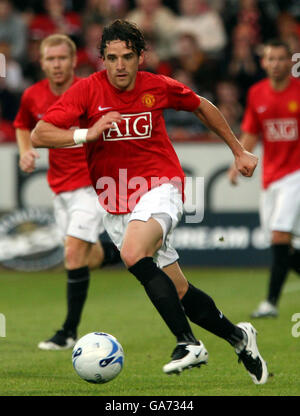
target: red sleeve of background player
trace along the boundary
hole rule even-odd
[[[183,84],[169,77],[165,76],[160,76],[165,80],[167,87],[168,107],[177,110],[181,110],[193,112],[197,109],[200,103],[200,98],[189,88]]]
[[[78,125],[78,121],[81,116],[86,112],[88,91],[88,86],[85,78],[79,81],[72,86],[60,97],[58,101],[53,104],[47,111],[43,117],[44,121],[52,124],[59,128],[68,129]]]
[[[256,134],[260,133],[261,127],[260,129],[260,124],[256,113],[254,107],[254,98],[253,91],[251,88],[248,94],[246,107],[241,127],[241,130],[246,133],[255,134]]]
[[[13,124],[14,128],[17,128],[25,130],[30,130],[30,131],[35,127],[36,121],[33,115],[31,110],[32,106],[32,101],[30,95],[30,90],[25,90],[25,91],[22,96],[19,109]]]

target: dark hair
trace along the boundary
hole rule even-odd
[[[136,52],[139,57],[142,51],[146,49],[146,45],[144,37],[142,33],[139,29],[135,24],[125,20],[117,19],[109,25],[104,28],[101,41],[100,49],[100,53],[103,58],[104,56],[104,51],[108,43],[114,40],[120,40],[125,42],[127,47],[131,49]]]
[[[288,43],[280,39],[270,39],[272,40],[267,41],[264,46],[265,48],[268,47],[283,47],[286,51],[289,56],[293,55],[290,47]]]

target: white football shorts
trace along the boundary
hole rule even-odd
[[[295,236],[300,236],[300,170],[288,175],[281,179],[272,183],[267,189],[262,191],[260,201],[260,219],[262,227],[264,230],[267,241],[270,242],[272,231],[277,231],[288,232]]]
[[[114,244],[121,250],[121,248],[127,225],[130,221],[137,220],[146,222],[151,217],[155,218],[160,224],[163,230],[163,245],[157,252],[154,257],[156,264],[161,268],[165,267],[177,261],[179,257],[177,252],[172,246],[173,231],[182,217],[183,209],[183,204],[181,195],[178,189],[173,185],[166,183],[149,191],[142,196],[132,212],[127,214],[115,215],[107,213],[104,216],[104,226]]]
[[[71,236],[87,242],[93,243],[97,242],[101,233],[104,232],[103,217],[105,212],[98,201],[97,194],[92,186],[87,186],[71,191],[59,193],[54,196],[54,215],[63,240],[66,236]]]

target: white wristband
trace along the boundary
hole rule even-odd
[[[87,141],[87,137],[88,129],[75,129],[74,132],[73,137],[73,141],[74,139],[75,144],[81,144],[86,142]]]

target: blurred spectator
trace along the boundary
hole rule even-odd
[[[284,10],[285,10],[293,16],[299,20],[300,18],[300,4],[299,0],[289,0],[288,2],[285,0],[281,0],[282,4],[283,2]]]
[[[173,43],[177,21],[175,14],[168,8],[162,5],[162,0],[136,0],[137,5],[132,11],[127,14],[126,19],[137,24],[147,38],[152,40],[155,48],[160,58],[164,60],[169,58],[171,56]]]
[[[10,53],[11,48],[10,44],[6,42],[0,41],[0,54],[3,54],[6,58],[6,76],[3,81],[5,88],[9,91],[13,93],[21,93],[25,88],[27,86],[24,79],[21,65],[15,60],[11,56],[11,51]]]
[[[152,41],[150,39],[146,40],[147,44],[147,49],[145,52],[145,56],[144,61],[140,68],[140,70],[142,70],[171,77],[172,75],[172,66],[170,61],[168,60],[161,60],[154,46]]]
[[[221,18],[217,11],[211,8],[206,0],[179,0],[180,15],[177,22],[176,27],[178,34],[185,33],[191,33],[196,37],[199,48],[207,54],[217,55],[221,53],[226,43],[226,32]]]
[[[29,28],[30,30],[30,37],[36,39],[42,39],[45,37],[54,33],[62,33],[78,39],[81,33],[81,19],[80,15],[72,11],[67,11],[66,0],[44,0],[43,4],[45,12],[36,15],[32,20]]]
[[[232,37],[232,33],[236,26],[241,25],[249,30],[249,38],[251,38],[252,45],[257,45],[271,38],[276,36],[276,26],[275,22],[279,11],[276,1],[243,0],[227,1],[227,7],[224,14],[224,21],[229,38]]]
[[[20,62],[24,56],[24,51],[26,50],[27,32],[26,27],[19,14],[14,10],[12,1],[8,0],[0,0],[0,41],[8,43],[10,46],[10,52],[11,58],[19,61]]]
[[[296,18],[289,13],[285,12],[283,12],[278,16],[277,25],[278,31],[278,35],[281,40],[286,41],[292,36],[297,36],[300,40],[300,22],[298,22]]]
[[[44,78],[44,74],[41,69],[40,62],[40,47],[41,39],[29,39],[28,41],[26,57],[25,63],[23,65],[23,74],[25,79],[28,84],[32,84]]]
[[[285,37],[285,40],[289,46],[292,53],[292,54],[300,52],[300,37],[296,34],[293,33]]]
[[[120,18],[120,19],[125,18],[128,11],[128,0],[87,0],[83,12],[83,23],[85,28],[91,21],[98,20],[106,24],[113,20]]]
[[[18,108],[19,100],[17,95],[9,91],[5,83],[5,79],[0,77],[0,105],[2,109],[2,113],[3,119],[10,121],[13,121],[16,115]]]
[[[259,63],[259,58],[254,51],[255,39],[250,29],[251,24],[243,23],[239,23],[234,29],[232,36],[231,48],[227,60],[226,72],[228,76],[235,79],[241,91],[241,96],[245,97],[248,88],[264,76],[264,74],[260,68]],[[243,106],[245,103],[243,100]]]
[[[164,111],[164,115],[166,126],[169,136],[172,141],[183,141],[192,140],[196,141],[203,140],[203,136],[208,130],[199,120],[193,113],[184,111],[177,111],[172,109],[168,109]],[[192,78],[190,74],[182,69],[180,69],[173,73],[173,78],[183,83],[196,92],[197,90]]]
[[[15,131],[14,126],[13,128],[13,123],[9,121],[4,119],[2,116],[2,112],[1,103],[0,106],[0,144],[7,143],[16,142]]]
[[[217,83],[216,88],[215,97],[216,95],[216,104],[228,122],[230,126],[236,135],[240,135],[240,124],[242,119],[243,113],[243,107],[240,102],[240,91],[238,85],[233,80],[229,79],[223,79]]]
[[[100,22],[92,21],[91,23],[85,26],[84,35],[83,33],[84,43],[83,47],[78,49],[77,56],[77,63],[76,72],[77,76],[85,77],[96,71],[102,70],[104,68],[102,59],[100,57],[100,51],[99,51],[101,36],[102,36],[103,26]]]
[[[217,61],[206,55],[200,48],[196,38],[193,34],[187,33],[183,33],[177,37],[175,44],[175,56],[169,61],[174,69],[174,70],[183,69],[190,78],[198,93],[211,100],[213,97],[211,96],[215,83],[217,80]]]

